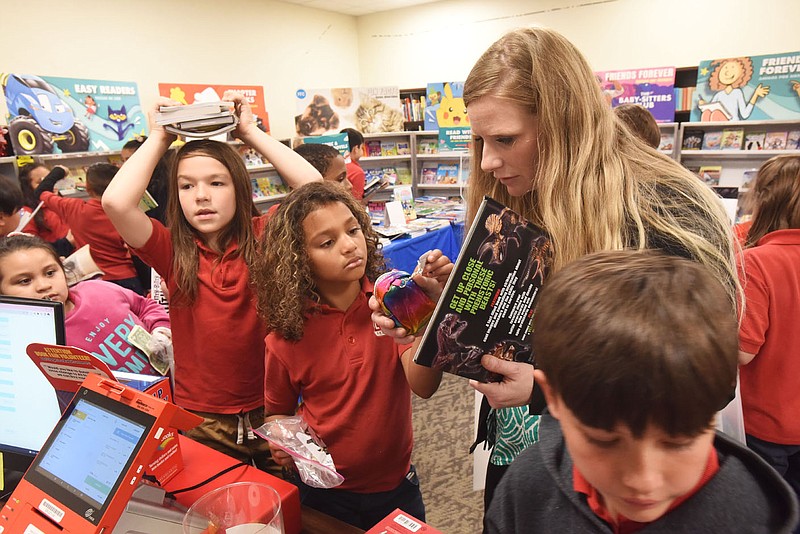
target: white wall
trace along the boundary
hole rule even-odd
[[[0,60],[0,72],[17,72],[49,76],[135,81],[139,88],[143,105],[149,105],[158,95],[158,82],[263,85],[273,136],[289,137],[293,131],[294,93],[300,87],[358,86],[359,82],[358,61],[356,18],[267,0],[81,0],[77,3],[58,0],[4,0],[0,6],[0,38],[4,44]],[[3,114],[5,118],[5,100],[0,98]]]
[[[693,2],[688,0],[450,0],[356,18],[268,0],[82,0],[76,4],[59,0],[5,0],[0,7],[3,53],[0,57],[0,71],[56,76],[137,81],[144,106],[156,98],[158,82],[206,83],[263,85],[273,134],[283,138],[293,134],[294,95],[297,88],[396,85],[402,88],[420,87],[431,81],[463,80],[486,47],[509,29],[530,24],[546,25],[562,32],[582,50],[597,70],[669,65],[694,66],[702,59],[800,50],[795,24],[800,18],[800,3],[796,0],[773,0],[767,4],[742,0]]]
[[[800,3],[796,0],[774,0],[765,3],[741,0],[561,0],[448,0],[406,9],[358,17],[361,82],[365,85],[397,84],[403,88],[423,87],[427,82],[465,79],[475,61],[487,47],[507,30],[528,25],[546,26],[560,31],[585,54],[595,70],[601,70],[664,66],[696,66],[701,60],[722,57],[797,51],[800,47],[796,24],[800,17]]]

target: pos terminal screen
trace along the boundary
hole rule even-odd
[[[153,425],[156,418],[82,387],[48,439],[25,478],[60,502],[91,521],[99,519],[116,491]]]

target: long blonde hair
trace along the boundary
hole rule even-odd
[[[733,237],[723,207],[712,191],[679,164],[639,141],[614,117],[587,61],[574,45],[554,31],[541,28],[525,28],[510,32],[494,43],[476,63],[465,82],[464,97],[467,106],[485,95],[505,99],[528,110],[538,121],[538,160],[531,192],[513,198],[493,175],[481,169],[483,142],[479,138],[473,142],[467,218],[472,218],[484,195],[488,195],[517,211],[549,232],[554,245],[554,271],[585,254],[604,250],[661,248],[696,260],[710,267],[727,289],[734,307],[741,298],[735,269]]]

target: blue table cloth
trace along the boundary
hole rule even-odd
[[[384,246],[382,250],[389,267],[409,272],[414,270],[421,255],[433,249],[439,249],[454,262],[462,245],[464,226],[463,222],[458,223],[451,223],[441,228],[413,238],[398,238],[388,245]]]

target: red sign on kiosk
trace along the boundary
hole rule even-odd
[[[202,422],[201,418],[170,403],[107,378],[89,373],[36,458],[5,505],[0,516],[0,532],[26,532],[91,534],[111,531],[118,520],[138,483],[161,444],[165,432],[175,429],[187,430]]]

